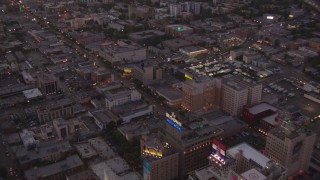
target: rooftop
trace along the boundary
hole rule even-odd
[[[249,111],[250,113],[255,115],[268,110],[271,110],[275,112],[278,110],[277,108],[267,103],[261,103],[259,104],[254,106],[250,108],[249,107]]]
[[[23,91],[23,93],[26,99],[32,99],[37,97],[41,97],[42,95],[42,94],[38,88],[33,88],[35,89],[31,89]]]
[[[101,179],[105,179],[105,174],[107,174],[107,176],[113,176],[113,175],[117,176],[123,180],[138,180],[142,179],[139,174],[131,170],[129,166],[126,162],[125,160],[124,160],[120,157],[115,157],[115,158],[96,164],[90,166],[90,167],[100,178]]]
[[[20,163],[26,163],[34,161],[32,160],[40,159],[47,156],[51,154],[54,154],[60,152],[67,152],[72,150],[73,149],[69,143],[70,142],[64,141],[60,142],[53,140],[55,141],[44,142],[40,143],[38,148],[36,149],[38,150],[29,150],[25,147],[20,145],[18,146],[13,146],[12,148],[15,152],[18,160],[19,160]]]
[[[82,180],[80,179],[100,180],[100,179],[91,169],[87,169],[87,170],[82,171],[72,175],[68,176],[67,175],[68,180]]]
[[[271,160],[265,156],[257,150],[252,147],[246,143],[241,143],[227,150],[227,154],[228,154],[234,158],[236,158],[236,154],[242,151],[243,155],[246,159],[251,160],[255,162],[261,166],[262,168],[266,167],[267,163]]]
[[[255,169],[251,169],[241,174],[241,176],[245,178],[247,180],[267,180],[267,177],[265,176],[261,173]]]
[[[46,166],[38,167],[33,168],[25,171],[24,173],[26,178],[31,180],[36,179],[43,178],[57,174],[63,172],[65,172],[72,169],[77,167],[84,166],[83,162],[82,161],[79,157],[78,155],[73,155],[66,158],[66,159]]]

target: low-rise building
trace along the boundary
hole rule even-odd
[[[170,35],[174,37],[182,37],[187,36],[193,33],[193,29],[190,27],[183,25],[178,24],[174,24],[172,25],[167,25],[165,29],[165,32]]]
[[[273,180],[283,180],[287,179],[287,169],[273,161],[246,143],[242,143],[235,146],[227,150],[227,147],[214,139],[212,147],[212,154],[208,157],[210,165],[206,167],[196,170],[194,176],[192,175],[188,178],[193,180],[196,179],[200,180],[217,179],[225,180],[232,179],[253,179],[251,178],[262,180],[272,179]]]
[[[112,63],[118,63],[123,64],[137,62],[141,61],[146,59],[146,48],[132,42],[128,40],[124,40],[120,41],[120,40],[116,42],[111,42],[102,44],[100,49],[99,51],[99,55],[104,58],[108,61]]]
[[[133,76],[137,79],[143,83],[147,85],[158,81],[161,80],[162,80],[162,69],[156,66],[153,66],[148,64],[146,65],[144,64],[140,66],[138,65],[135,66],[133,72]]]
[[[69,118],[74,116],[74,113],[75,103],[69,99],[62,99],[55,101],[51,101],[46,104],[42,106],[37,107],[36,111],[40,123],[51,121],[54,119],[63,117],[64,118]]]
[[[133,89],[119,88],[120,89],[115,89],[107,92],[105,93],[106,107],[107,110],[111,110],[113,107],[121,105],[126,103],[129,102],[140,100],[141,100],[141,95],[137,90]]]
[[[59,161],[55,163],[44,166],[34,168],[24,171],[24,174],[26,178],[31,180],[36,179],[62,179],[71,174],[82,171],[84,168],[85,170],[85,165],[79,157],[78,155],[74,155],[66,158],[65,160]]]
[[[97,164],[91,165],[90,167],[100,179],[109,179],[128,180],[142,180],[142,178],[140,174],[130,169],[129,165],[127,164],[125,160],[124,160],[120,157],[115,157],[115,158],[107,160]]]
[[[109,123],[114,122],[116,122],[120,119],[114,115],[109,111],[98,110],[96,111],[90,111],[88,112],[90,116],[92,116],[94,119],[95,123],[100,129],[101,130],[105,129]]]

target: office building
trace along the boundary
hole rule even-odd
[[[187,121],[177,117],[174,113],[170,114],[166,112],[166,121],[164,125],[160,131],[160,137],[170,144],[179,154],[179,176],[181,179],[185,179],[185,177],[188,173],[193,171],[209,164],[207,159],[211,152],[211,146],[213,139],[222,134],[223,131],[221,129],[207,125],[205,125],[200,122],[195,122]]]
[[[212,152],[208,159],[209,159],[210,165],[206,167],[201,168],[195,171],[194,175],[189,175],[189,180],[207,180],[211,179],[228,180],[232,179],[233,180],[242,179],[253,180],[251,179],[260,180],[285,180],[287,176],[287,170],[282,166],[277,164],[273,161],[246,143],[242,143],[235,146],[227,150],[227,147],[216,140],[214,140],[212,146]]]
[[[304,127],[296,126],[292,123],[290,119],[288,121],[287,115],[285,114],[280,116],[282,119],[282,125],[269,131],[267,135],[266,148],[266,152],[268,156],[276,162],[281,164],[288,169],[288,175],[296,175],[305,171],[309,168],[311,158],[316,137],[316,134],[305,128]]]
[[[249,105],[249,106],[257,104],[261,102],[262,90],[262,84],[257,84],[257,83],[247,79],[242,78],[238,76],[227,76],[222,79],[221,99],[221,106],[222,110],[234,116],[240,115],[245,105]]]
[[[39,122],[42,123],[46,122],[51,121],[58,118],[69,118],[74,116],[74,111],[75,103],[69,99],[59,99],[61,100],[52,101],[42,106],[37,107],[37,109],[36,110]]]
[[[176,17],[180,16],[181,12],[181,6],[177,4],[170,4],[170,15],[175,18],[178,18]]]
[[[193,79],[193,78],[187,75],[185,75],[187,79],[183,84],[182,89],[183,93],[182,102],[182,108],[192,112],[204,110],[207,110],[214,107],[217,107],[219,102],[219,89],[216,89],[218,88],[220,83],[218,79],[214,79],[203,77],[205,78],[197,78]]]
[[[133,74],[134,77],[143,83],[147,85],[158,81],[161,80],[162,80],[162,69],[156,66],[148,65],[138,65],[134,67]]]
[[[111,111],[112,107],[117,106],[124,104],[128,102],[141,100],[141,95],[137,90],[133,89],[120,88],[118,89],[111,90],[105,93],[106,109]]]
[[[44,73],[38,76],[38,81],[39,87],[43,94],[50,95],[50,94],[54,94],[58,92],[58,86],[56,78],[51,74],[44,74]]]
[[[140,142],[141,150],[141,155],[143,163],[143,176],[144,180],[155,180],[174,179],[178,178],[179,155],[173,148],[169,143],[162,141],[154,135],[146,135],[141,138]]]

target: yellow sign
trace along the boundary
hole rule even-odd
[[[124,72],[127,73],[131,73],[132,71],[132,69],[130,68],[124,68]]]
[[[181,127],[182,127],[182,123],[180,122],[176,119],[176,116],[173,111],[171,115],[168,113],[166,113],[166,117],[173,121],[174,123]]]
[[[162,157],[163,156],[162,151],[154,148],[149,147],[145,147],[144,151],[145,153],[160,157]]]
[[[192,77],[186,74],[185,73],[185,78],[186,78],[190,80],[192,80]]]

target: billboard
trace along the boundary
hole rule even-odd
[[[213,141],[212,148],[212,152],[210,156],[210,160],[211,159],[219,163],[225,164],[226,150],[227,150],[226,146],[218,141],[219,140],[214,139]]]
[[[166,116],[167,120],[166,118],[167,123],[174,127],[175,128],[180,132],[182,131],[182,123],[176,119],[176,116],[173,112],[171,115],[168,113],[166,113]]]

